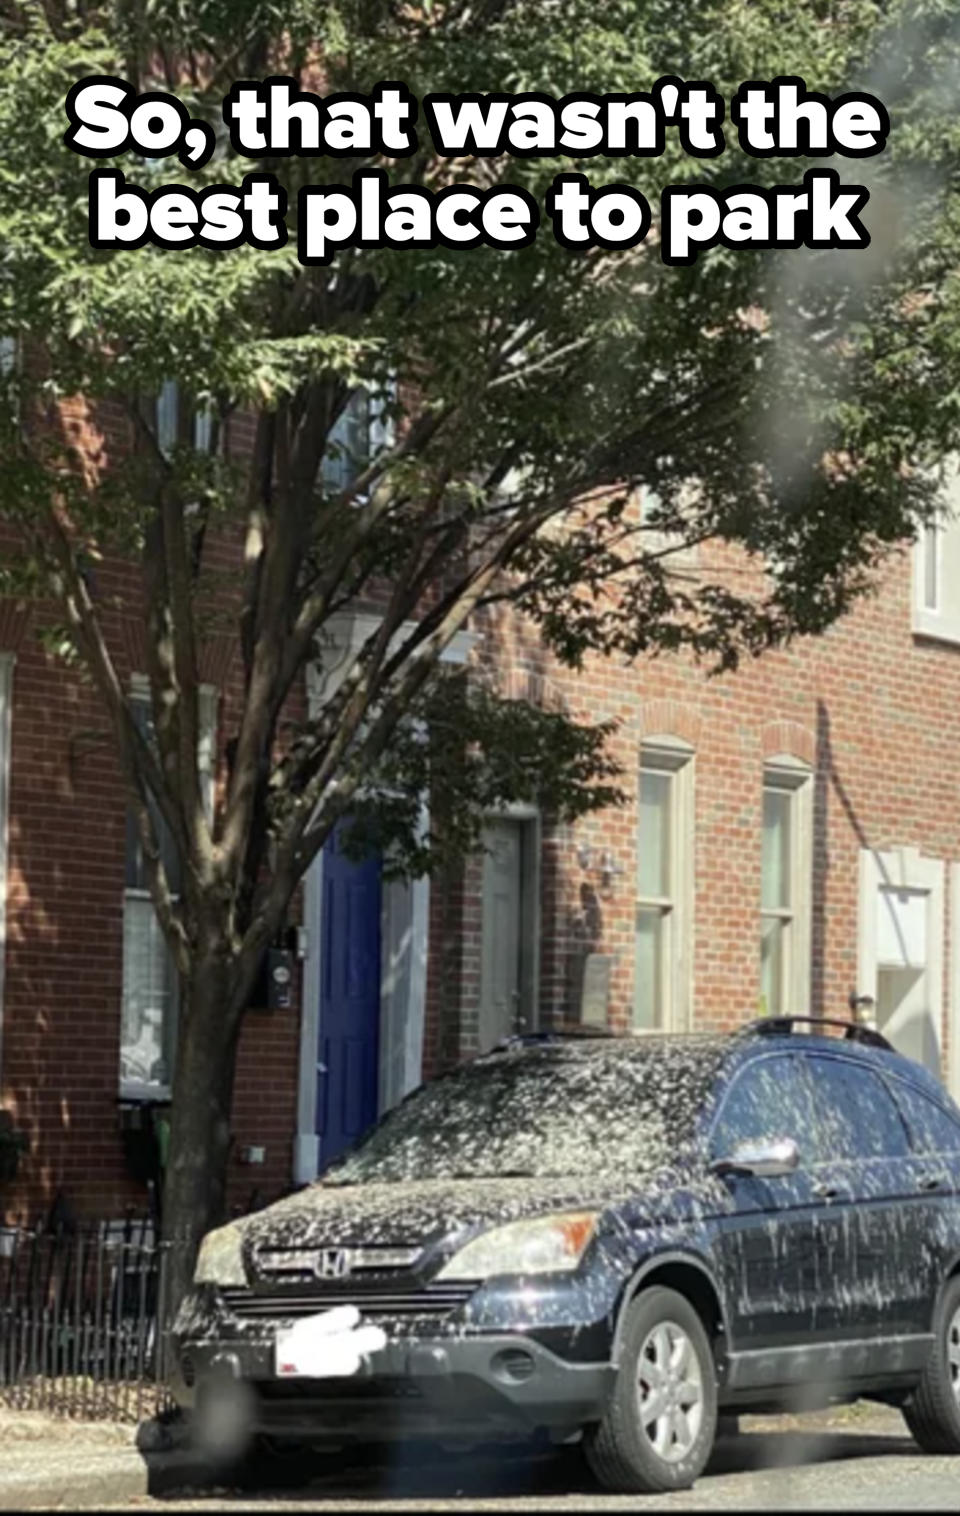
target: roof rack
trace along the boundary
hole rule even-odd
[[[835,1028],[843,1030],[844,1039],[894,1052],[891,1044],[879,1031],[858,1022],[834,1018],[807,1016],[782,1016],[762,1017],[745,1025],[741,1030],[744,1035],[790,1035],[796,1025],[807,1025],[813,1028]]]

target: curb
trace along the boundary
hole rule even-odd
[[[99,1508],[104,1505],[121,1503],[138,1496],[165,1494],[184,1487],[210,1485],[210,1469],[198,1461],[195,1455],[185,1451],[142,1453],[134,1447],[100,1452],[84,1451],[82,1467],[78,1469],[76,1457],[45,1458],[41,1468],[32,1460],[23,1460],[23,1467],[0,1467],[0,1510]],[[8,1464],[8,1448],[1,1462]]]
[[[133,1444],[107,1447],[80,1443],[54,1448],[40,1440],[17,1441],[0,1441],[0,1512],[16,1510],[84,1510],[121,1505],[140,1498],[223,1492],[223,1480],[186,1440],[139,1448]],[[832,1434],[906,1436],[898,1413],[873,1411],[869,1414],[837,1416],[835,1412],[812,1417],[755,1417],[746,1412],[741,1418],[742,1429],[751,1439],[762,1433],[814,1438]],[[334,1490],[327,1485],[316,1491],[317,1500],[357,1501],[352,1469]],[[141,1429],[142,1440],[167,1439],[171,1432]],[[365,1488],[358,1494],[361,1504],[374,1496]],[[246,1498],[257,1499],[254,1491],[244,1488]],[[266,1483],[273,1491],[277,1488],[268,1477]]]

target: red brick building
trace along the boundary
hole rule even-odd
[[[876,1020],[902,1049],[938,1068],[954,1093],[960,1094],[960,527],[948,522],[889,563],[880,592],[825,635],[768,655],[734,675],[712,680],[681,656],[623,666],[595,658],[575,677],[547,658],[534,631],[505,616],[475,624],[449,652],[506,693],[620,721],[614,745],[629,803],[563,829],[530,809],[490,818],[488,849],[451,878],[384,884],[376,865],[346,869],[327,848],[306,879],[294,1004],[247,1014],[235,1101],[232,1195],[241,1207],[312,1176],[325,1156],[422,1077],[515,1029],[583,1019],[643,1028],[730,1027],[767,1009],[846,1016],[851,992],[874,999]],[[34,617],[8,603],[0,614],[0,1098],[31,1144],[16,1182],[0,1185],[0,1213],[38,1218],[60,1193],[77,1214],[113,1215],[144,1201],[143,1179],[122,1132],[166,1094],[176,1004],[128,832],[120,781],[94,695],[40,650]],[[208,647],[204,672],[211,753],[238,673],[227,639]],[[366,634],[372,612],[342,616],[328,664],[314,679],[335,678],[338,652]],[[145,664],[132,628],[111,629],[122,674],[134,688]]]
[[[877,594],[824,635],[763,656],[733,675],[710,679],[685,658],[664,658],[623,667],[596,657],[575,678],[544,658],[534,635],[506,619],[485,628],[473,654],[508,691],[565,705],[574,715],[620,721],[613,749],[622,767],[628,804],[561,831],[546,831],[534,814],[492,822],[492,851],[466,865],[461,889],[433,906],[427,1066],[485,1045],[509,1026],[509,1005],[523,1026],[555,1016],[607,1020],[619,1026],[724,1029],[769,1010],[848,1017],[850,995],[875,1002],[863,1008],[903,1051],[938,1070],[954,1095],[960,1090],[960,760],[960,526],[946,511],[943,524],[889,562]],[[496,927],[498,890],[522,901],[499,915],[510,927],[508,957]]]

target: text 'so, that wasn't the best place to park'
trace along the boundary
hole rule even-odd
[[[229,144],[237,157],[367,157],[396,164],[420,150],[420,112],[437,157],[463,161],[487,157],[631,160],[662,156],[672,131],[682,152],[709,161],[728,148],[723,126],[727,103],[711,84],[659,78],[649,91],[626,95],[426,95],[420,103],[401,82],[381,83],[369,94],[313,95],[284,77],[235,83],[222,102],[223,132],[193,118],[177,97],[156,91],[138,94],[128,82],[110,75],[80,79],[67,96],[67,145],[89,158],[114,160],[90,173],[89,226],[91,244],[100,248],[285,247],[294,210],[299,261],[325,265],[344,247],[521,249],[533,242],[546,221],[556,241],[572,252],[635,247],[653,231],[664,263],[688,265],[708,248],[865,248],[871,240],[859,217],[870,197],[865,185],[845,183],[834,166],[807,167],[798,182],[784,185],[688,183],[664,185],[655,204],[626,180],[593,185],[585,166],[556,173],[539,202],[527,187],[503,182],[481,189],[459,177],[436,188],[396,181],[384,166],[359,167],[348,183],[308,184],[300,188],[294,208],[275,172],[252,170],[239,182],[156,182],[157,165],[175,155],[188,172],[197,173]],[[728,105],[740,152],[752,158],[867,158],[884,151],[890,127],[886,108],[872,96],[855,92],[832,98],[808,90],[793,76],[741,84]],[[137,183],[114,163],[126,151],[151,160],[151,188]]]

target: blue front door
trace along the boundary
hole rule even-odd
[[[326,842],[323,858],[321,953],[321,995],[318,1057],[317,1120],[321,1168],[358,1139],[377,1117],[378,1043],[380,1008],[380,947],[381,869],[378,855],[354,863],[341,852],[339,827]]]

